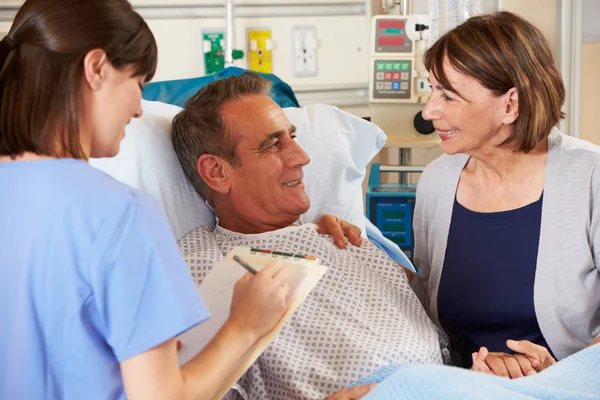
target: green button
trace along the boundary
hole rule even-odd
[[[405,71],[409,70],[410,64],[406,62],[401,64],[401,70]]]
[[[393,70],[393,63],[391,62],[386,62],[385,65],[385,70],[389,71]]]
[[[399,71],[400,69],[401,71],[401,63],[397,62],[393,63],[393,70]]]
[[[382,71],[385,70],[385,63],[383,62],[377,62],[376,64],[376,68],[378,71]]]

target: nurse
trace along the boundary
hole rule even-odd
[[[146,23],[125,0],[27,0],[19,11],[7,36],[0,44],[0,398],[60,399],[157,399],[210,398],[243,356],[280,318],[288,303],[287,270],[275,262],[253,277],[247,275],[236,284],[230,317],[218,334],[197,357],[180,369],[177,358],[176,336],[210,317],[192,280],[161,210],[150,197],[118,182],[88,165],[87,159],[116,156],[128,121],[141,115],[141,88],[155,73],[157,58],[156,42]]]

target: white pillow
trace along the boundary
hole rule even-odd
[[[366,233],[362,184],[366,174],[367,165],[385,144],[386,136],[376,125],[329,105],[310,105],[300,108],[288,108],[284,109],[288,118],[297,128],[297,141],[310,157],[311,161],[304,169],[306,192],[311,201],[311,207],[303,217],[304,222],[317,222],[323,214],[332,214],[358,226],[366,238]]]
[[[303,222],[317,222],[324,213],[335,215],[357,225],[366,236],[362,187],[362,182],[366,173],[366,166],[383,146],[386,140],[385,134],[375,125],[331,106],[323,105],[312,105],[301,108],[285,108],[286,115],[297,128],[297,141],[312,160],[304,169],[306,190],[311,202],[310,210],[303,217]],[[144,115],[139,119],[133,120],[128,126],[118,156],[108,159],[91,159],[90,164],[124,183],[150,194],[162,205],[175,235],[178,240],[192,230],[200,226],[216,224],[214,215],[187,180],[171,145],[171,120],[182,108],[164,103],[143,101]]]

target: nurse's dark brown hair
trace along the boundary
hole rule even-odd
[[[83,111],[82,87],[84,58],[93,49],[104,49],[112,66],[120,70],[133,66],[133,76],[146,76],[149,81],[155,73],[157,61],[157,48],[155,40],[147,24],[127,0],[27,0],[18,12],[9,33],[0,45],[0,155],[15,157],[25,152],[55,157],[64,156],[85,159],[80,141],[80,121]]]

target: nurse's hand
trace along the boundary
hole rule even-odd
[[[254,276],[248,273],[235,284],[230,313],[229,322],[234,324],[239,331],[253,334],[257,340],[270,331],[282,317],[290,302],[290,289],[288,282],[290,275],[290,270],[284,266],[281,261],[274,261],[266,266]]]
[[[229,318],[208,344],[191,360],[180,367],[176,350],[176,339],[172,338],[148,350],[120,362],[121,373],[126,397],[131,400],[144,399],[216,399],[220,388],[227,383],[232,372],[236,370],[245,355],[256,343],[259,338],[272,329],[282,316],[288,305],[289,288],[287,283],[289,279],[289,269],[284,267],[281,262],[275,262],[268,265],[254,276],[249,274],[240,279],[235,286]]]
[[[372,384],[370,385],[363,385],[350,389],[344,389],[329,396],[324,400],[355,400],[360,399],[367,394],[377,385]]]
[[[362,244],[361,232],[358,227],[336,217],[325,213],[317,224],[317,232],[320,234],[330,234],[334,240],[334,242],[338,248],[343,249],[346,247],[346,237],[350,243],[358,247]]]
[[[512,379],[535,374],[552,365],[556,362],[545,347],[533,343],[529,341],[521,341],[507,340],[507,346],[516,353],[515,354],[497,353],[491,353],[483,346],[479,352],[473,353],[473,370],[511,378]]]

